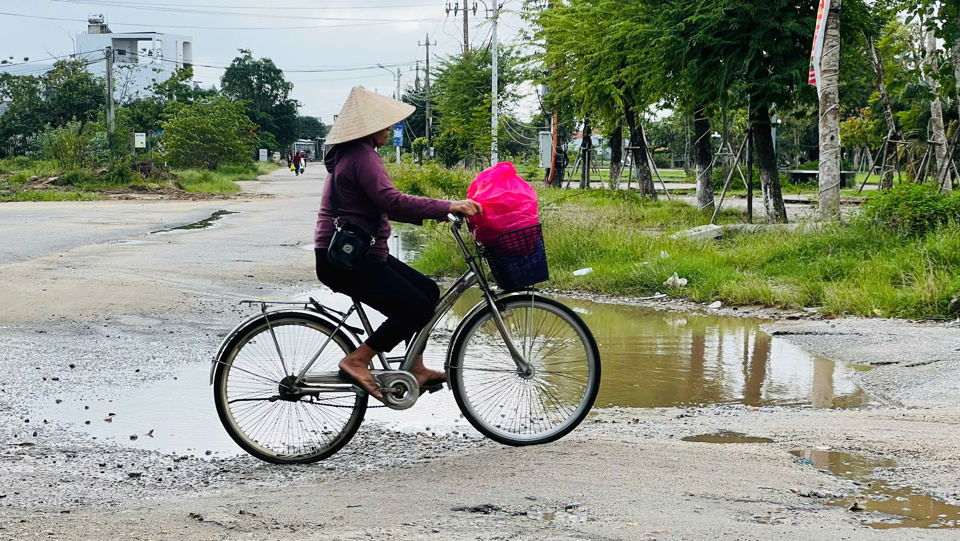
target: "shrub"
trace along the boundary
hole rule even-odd
[[[242,103],[234,102],[222,97],[216,97],[206,101],[199,100],[192,104],[175,103],[165,115],[162,140],[171,162],[180,167],[214,170],[225,165],[243,164],[251,162],[257,140],[254,134],[255,125],[247,117]]]
[[[61,127],[47,130],[38,137],[38,146],[40,155],[44,158],[54,160],[59,168],[66,170],[83,168],[89,163],[88,148],[90,141],[90,137],[84,134],[80,122],[73,121]]]
[[[435,165],[427,165],[423,167],[401,167],[393,166],[389,167],[391,177],[398,189],[407,194],[427,197],[463,199],[467,197],[467,190],[472,179],[472,174],[461,170],[451,170]]]
[[[80,187],[93,181],[95,178],[90,172],[80,169],[76,169],[67,172],[57,178],[54,182],[55,185],[62,186],[69,186]]]
[[[951,221],[960,222],[960,198],[939,194],[934,188],[917,184],[901,184],[868,200],[864,205],[863,219],[902,236],[922,236]]]

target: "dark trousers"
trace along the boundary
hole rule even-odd
[[[345,294],[373,308],[388,318],[367,340],[366,344],[375,351],[387,352],[425,326],[433,316],[440,296],[440,289],[435,282],[392,256],[385,260],[368,257],[354,270],[343,270],[330,264],[327,260],[326,249],[317,249],[316,254],[316,270],[319,280],[336,292]]]

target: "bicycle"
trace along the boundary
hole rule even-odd
[[[387,407],[401,411],[414,405],[421,394],[416,380],[407,370],[422,352],[435,325],[467,289],[477,285],[483,297],[458,324],[451,337],[445,363],[447,382],[464,417],[482,434],[498,442],[515,446],[542,444],[564,437],[580,424],[594,404],[600,385],[600,357],[597,344],[588,327],[571,308],[541,295],[533,287],[494,293],[478,258],[468,248],[459,232],[464,220],[450,214],[451,230],[469,269],[440,297],[434,317],[408,344],[403,357],[376,356],[381,368],[372,370]],[[213,360],[210,376],[218,415],[229,435],[243,450],[264,461],[283,464],[316,462],[334,454],[349,442],[361,425],[367,406],[367,391],[339,377],[338,362],[361,343],[359,335],[373,333],[365,310],[357,301],[345,312],[322,305],[312,298],[306,301],[241,301],[261,308],[259,313],[242,322],[225,338]],[[346,323],[355,312],[360,318],[362,329]]]

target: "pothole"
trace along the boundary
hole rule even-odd
[[[214,223],[224,216],[231,214],[235,214],[238,212],[223,210],[217,210],[211,214],[208,218],[194,222],[174,227],[151,231],[150,234],[162,234],[185,230],[193,230],[206,229],[212,227]]]
[[[826,470],[841,479],[852,481],[855,488],[838,499],[824,498],[825,504],[843,507],[862,514],[861,521],[866,525],[879,529],[910,527],[933,528],[960,528],[960,507],[948,503],[914,487],[902,485],[878,478],[884,469],[895,468],[897,463],[888,459],[880,459],[833,451],[816,449],[790,451],[798,463],[812,466],[820,470]]]
[[[691,442],[714,443],[720,444],[735,443],[775,443],[771,438],[750,436],[741,433],[728,431],[720,431],[714,433],[689,436],[683,437],[681,441]]]

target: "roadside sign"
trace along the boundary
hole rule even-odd
[[[394,127],[394,134],[393,138],[394,142],[394,146],[398,147],[402,146],[403,136],[403,123],[399,121]]]
[[[268,158],[268,150],[266,149],[259,149],[259,161],[262,162],[266,162]]]
[[[134,133],[134,148],[146,148],[146,133]]]

